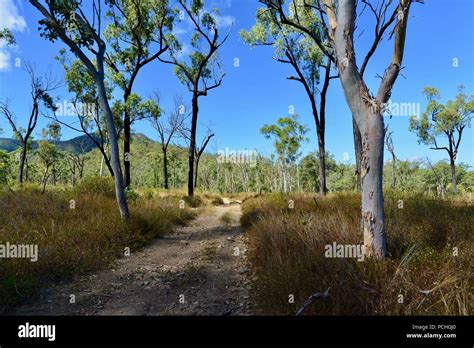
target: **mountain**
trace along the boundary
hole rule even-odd
[[[63,151],[75,153],[86,153],[94,149],[95,145],[93,141],[86,135],[82,135],[71,139],[62,141],[54,142],[62,152]],[[8,152],[14,151],[20,147],[20,142],[16,139],[4,138],[0,138],[0,150]],[[137,133],[132,135],[132,141],[137,140],[141,142],[150,143],[154,143],[156,142],[141,133]],[[36,149],[38,146],[38,141],[33,141],[33,149]]]

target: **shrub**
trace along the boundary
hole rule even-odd
[[[126,196],[128,201],[135,201],[137,200],[139,196],[138,192],[134,191],[131,187],[127,187],[125,190]]]

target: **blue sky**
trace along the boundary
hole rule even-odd
[[[273,52],[272,47],[259,47],[252,49],[243,43],[239,36],[240,29],[249,29],[254,23],[255,10],[261,6],[257,0],[216,0],[204,2],[209,5],[218,4],[221,10],[222,30],[228,30],[232,21],[231,35],[219,54],[227,74],[221,87],[211,91],[208,96],[200,99],[200,124],[210,125],[217,135],[209,150],[213,152],[227,147],[234,150],[255,149],[268,156],[272,151],[271,141],[264,139],[259,130],[263,124],[276,122],[277,118],[288,114],[289,108],[293,107],[302,122],[310,128],[308,135],[310,142],[304,144],[304,152],[313,151],[317,146],[314,123],[307,98],[301,85],[284,78],[292,74],[291,67],[272,60]],[[444,101],[455,97],[458,85],[463,84],[468,94],[474,94],[474,38],[472,28],[474,17],[474,2],[470,0],[426,0],[424,5],[415,3],[411,10],[405,51],[403,75],[398,78],[392,93],[391,101],[397,103],[420,103],[422,112],[427,103],[420,91],[427,85],[438,87]],[[0,28],[8,27],[13,30],[17,40],[17,47],[9,48],[0,45],[0,99],[10,98],[13,112],[21,125],[25,126],[30,108],[28,79],[26,73],[15,65],[16,60],[33,63],[39,73],[50,71],[60,79],[64,73],[54,58],[64,45],[59,42],[53,44],[41,38],[37,30],[39,16],[35,9],[24,0],[0,0]],[[347,152],[350,162],[354,161],[351,117],[338,80],[332,80],[328,95],[327,110],[326,149],[342,162]],[[135,91],[145,97],[159,91],[164,109],[171,107],[175,94],[182,94],[185,101],[191,100],[189,94],[173,74],[171,66],[157,62],[144,67],[138,78]],[[408,115],[385,118],[393,133],[393,140],[397,157],[404,160],[428,157],[434,161],[447,158],[446,152],[430,150],[427,146],[418,144],[416,136],[408,131]],[[372,91],[376,91],[379,81],[374,75],[383,73],[390,61],[393,41],[388,41],[381,45],[371,61],[365,74],[367,84]],[[358,25],[359,30],[365,28],[364,34],[356,40],[356,54],[359,65],[372,39],[373,19],[366,15]],[[474,166],[474,129],[465,130],[458,160]],[[157,134],[146,121],[135,125],[134,129],[156,140]],[[0,119],[0,126],[4,131],[1,137],[11,137],[11,129],[4,119]],[[63,140],[80,135],[63,128]],[[41,119],[35,133],[37,138],[48,120]],[[54,92],[54,96],[62,96],[61,100],[69,98],[65,89]],[[235,57],[239,59],[239,67],[234,66]],[[459,64],[452,66],[455,59]]]

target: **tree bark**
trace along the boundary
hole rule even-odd
[[[124,145],[123,152],[124,160],[124,187],[129,187],[131,183],[130,166],[130,153],[131,147],[130,149],[131,139],[131,121],[130,116],[125,106],[124,117]],[[124,101],[127,103],[128,95]]]
[[[121,168],[118,143],[116,130],[112,113],[107,98],[103,77],[103,62],[98,62],[99,67],[102,67],[100,75],[95,77],[96,83],[98,90],[99,100],[104,113],[107,126],[110,151],[111,151],[111,165],[113,170],[114,176],[116,196],[118,207],[122,218],[128,222],[130,218],[127,201],[125,193],[122,172]]]
[[[188,164],[189,168],[188,169],[188,196],[193,198],[194,192],[194,162],[195,155],[196,139],[197,121],[199,109],[198,100],[198,96],[194,92],[192,100],[192,121],[190,139],[189,153]]]
[[[452,179],[452,189],[453,193],[457,193],[457,189],[456,174],[456,168],[454,159],[451,156],[450,161],[451,173]]]
[[[364,248],[366,256],[375,256],[378,258],[382,258],[386,257],[386,233],[384,225],[384,208],[383,185],[384,124],[382,114],[369,114],[364,116],[366,125],[364,131],[362,142],[361,165],[362,211],[362,224],[364,240]]]
[[[22,148],[20,157],[19,170],[18,181],[20,184],[23,183],[24,169],[25,165],[27,148],[27,144],[26,142],[22,142]]]
[[[352,118],[353,131],[354,145],[355,157],[356,169],[355,173],[356,177],[356,190],[360,192],[361,190],[360,164],[362,148],[362,140],[360,131],[354,116],[354,114]]]
[[[168,167],[167,152],[167,148],[165,147],[162,148],[163,154],[163,164],[164,182],[164,187],[165,189],[169,189],[168,174]]]
[[[326,176],[326,166],[325,157],[326,155],[325,150],[324,135],[318,135],[319,158],[319,192],[321,196],[325,195],[327,191]]]
[[[198,175],[198,171],[199,165],[200,156],[197,156],[196,159],[195,163],[195,167],[194,184],[194,188],[197,188]]]

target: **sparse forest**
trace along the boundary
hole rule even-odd
[[[416,45],[422,36],[413,29],[431,25],[429,14],[440,12],[434,0],[247,0],[242,3],[206,0],[29,0],[12,14],[17,22],[0,21],[0,54],[19,58],[0,73],[0,315],[448,315],[473,316],[474,191],[472,49],[463,55],[464,73],[453,72],[436,58],[429,64],[420,63]],[[37,55],[26,46],[30,41],[45,49]],[[35,34],[27,35],[20,22]]]

